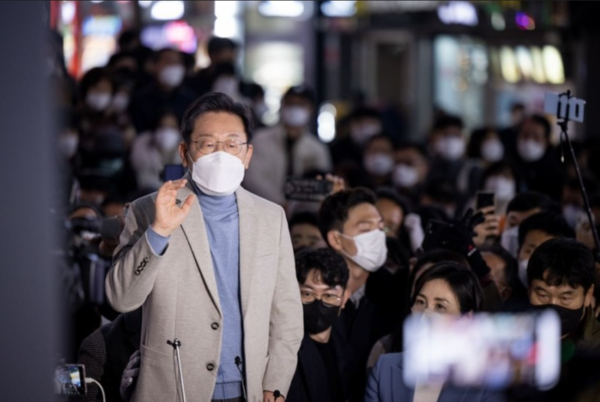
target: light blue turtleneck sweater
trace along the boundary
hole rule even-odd
[[[243,324],[240,300],[239,226],[239,212],[235,194],[227,196],[210,196],[203,193],[194,186],[203,215],[218,289],[218,295],[223,316],[222,331],[222,344],[216,384],[212,399],[230,399],[242,396],[242,375],[234,360],[238,356],[243,360]],[[147,238],[153,251],[158,255],[164,253],[170,239],[160,235],[148,227]]]

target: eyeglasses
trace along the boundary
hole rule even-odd
[[[304,291],[300,291],[301,296],[301,300],[303,304],[310,304],[316,300],[320,300],[326,305],[330,307],[340,307],[342,303],[342,297],[332,294],[324,294],[319,297],[319,296],[312,292],[308,291]]]
[[[226,139],[225,141],[217,141],[211,138],[205,138],[203,139],[189,142],[193,143],[196,149],[203,154],[209,154],[215,152],[218,148],[218,144],[222,144],[224,151],[232,155],[238,155],[242,150],[244,145],[247,145],[247,142],[243,142],[237,139],[233,138]]]

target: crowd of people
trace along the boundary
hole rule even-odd
[[[65,176],[65,199],[70,200],[69,221],[115,218],[119,229],[95,238],[98,255],[106,262],[99,282],[107,284],[74,313],[74,340],[78,359],[103,386],[109,401],[175,400],[184,391],[189,401],[363,401],[425,401],[584,400],[600,389],[592,368],[600,348],[598,253],[571,158],[553,138],[551,122],[545,116],[531,113],[525,105],[514,105],[511,127],[485,127],[466,134],[462,118],[440,112],[423,141],[408,141],[397,133],[386,132],[383,111],[361,104],[338,122],[336,140],[324,145],[313,132],[317,103],[310,87],[293,86],[282,97],[279,124],[264,125],[264,91],[257,85],[243,82],[235,66],[237,45],[228,39],[213,38],[207,46],[212,65],[196,72],[192,56],[169,48],[153,52],[143,46],[135,32],[125,32],[107,66],[89,70],[76,84],[68,75],[58,55],[50,73],[56,83],[62,127],[57,144]],[[443,384],[410,388],[402,383],[404,342],[403,323],[411,315],[441,314],[467,318],[478,312],[522,313],[544,307],[556,310],[562,324],[562,375],[557,387],[545,392],[515,387],[508,392]],[[577,157],[590,198],[593,219],[600,222],[600,167],[593,158],[595,144],[576,144]],[[331,181],[331,190],[320,203],[286,199],[286,181],[291,178]],[[166,165],[181,165],[184,176],[165,181]],[[166,342],[179,338],[182,367],[172,358],[174,349]],[[494,193],[491,205],[480,206],[478,192]],[[77,400],[102,400],[94,388]]]

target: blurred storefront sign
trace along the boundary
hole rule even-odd
[[[464,1],[452,1],[447,4],[439,6],[438,11],[437,9],[439,19],[445,24],[455,24],[471,26],[477,26],[479,22],[477,10],[471,3]]]
[[[292,1],[280,0],[278,1],[260,1],[258,5],[258,12],[265,17],[269,17],[290,18],[304,20],[310,19],[313,15],[314,11],[314,1]]]
[[[378,13],[403,12],[415,12],[436,11],[439,5],[445,3],[441,1],[427,1],[360,1],[361,6],[365,7],[368,12],[377,14]]]

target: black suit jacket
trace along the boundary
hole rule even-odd
[[[298,355],[298,365],[295,373],[287,396],[286,397],[286,402],[339,402],[330,400],[330,392],[326,370],[317,347],[307,334],[305,334]],[[330,341],[334,348],[342,391],[344,401],[349,400],[350,396],[352,379],[356,370],[356,363],[353,355],[353,351],[341,335],[332,330]]]
[[[367,361],[371,350],[376,341],[385,335],[384,327],[381,323],[384,318],[378,308],[365,295],[361,300],[358,309],[355,306],[352,301],[348,301],[340,317],[334,326],[334,332],[338,332],[347,342],[351,347],[355,357],[357,369],[354,374],[352,382],[352,401],[362,401],[362,397],[366,385],[367,375]]]
[[[131,355],[140,348],[142,312],[141,308],[134,311],[118,316],[116,320],[109,324],[103,326],[91,334],[82,342],[79,352],[78,363],[85,365],[87,377],[93,378],[102,384],[105,392],[107,402],[122,402],[119,392],[120,384],[122,375]],[[77,399],[83,402],[101,401],[101,394],[96,384],[88,384],[88,394],[83,396]]]

